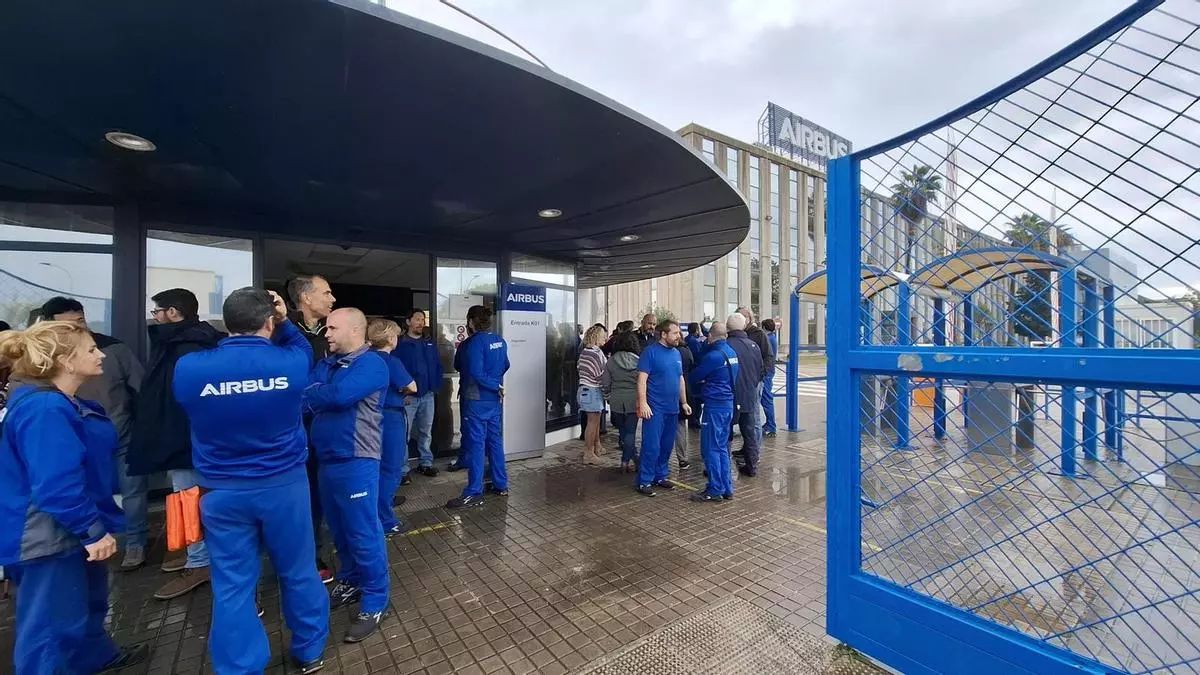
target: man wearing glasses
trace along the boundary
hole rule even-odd
[[[153,306],[149,313],[154,323],[149,326],[150,354],[143,383],[137,399],[128,458],[128,470],[131,475],[149,475],[167,470],[175,491],[186,490],[199,484],[192,462],[192,450],[188,418],[174,397],[172,387],[176,363],[185,354],[214,348],[225,335],[207,323],[198,319],[199,302],[190,290],[176,288],[162,291],[152,297]],[[169,556],[162,564],[163,572],[181,572],[156,591],[156,599],[167,600],[184,595],[209,581],[209,557],[203,541],[188,546],[186,556]]]

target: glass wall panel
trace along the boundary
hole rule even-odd
[[[199,319],[210,323],[223,331],[222,305],[226,297],[234,290],[254,284],[253,244],[251,240],[218,236],[189,234],[150,229],[147,234],[147,256],[146,297],[147,311],[154,305],[149,298],[161,291],[173,288],[184,288],[195,294],[199,304]]]
[[[445,375],[442,388],[437,395],[433,431],[434,446],[443,453],[459,446],[460,416],[458,394],[459,377],[453,366],[455,350],[460,342],[466,338],[466,315],[470,306],[480,304],[494,308],[498,285],[496,264],[491,262],[444,258],[438,258],[436,265],[436,316],[437,328],[434,332]]]
[[[81,301],[91,330],[111,335],[112,307],[112,210],[105,207],[51,205],[0,202],[0,318],[14,328],[25,328],[36,319],[36,310],[50,298],[56,296],[72,297]]]
[[[579,416],[576,392],[578,382],[577,362],[583,328],[577,320],[576,304],[575,269],[571,264],[525,255],[513,254],[512,277],[518,281],[527,281],[547,287],[546,422],[548,431],[577,424]],[[651,303],[656,300],[656,281],[651,281]]]

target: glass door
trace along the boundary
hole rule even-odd
[[[438,257],[436,265],[436,300],[433,336],[438,346],[445,374],[441,391],[437,394],[433,433],[433,446],[444,453],[449,449],[457,449],[459,442],[460,418],[458,399],[458,375],[453,366],[455,349],[466,337],[466,314],[471,305],[481,304],[494,308],[498,285],[497,265],[492,262]]]

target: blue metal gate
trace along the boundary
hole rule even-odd
[[[830,163],[828,261],[829,510],[828,629],[833,636],[907,673],[1197,672],[1200,668],[1200,358],[1200,217],[1200,4],[1194,0],[1139,2],[1030,71],[959,109],[895,140]]]

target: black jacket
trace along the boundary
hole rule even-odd
[[[759,348],[745,331],[733,330],[728,333],[728,343],[737,355],[739,368],[734,388],[735,402],[741,412],[752,412],[759,403],[758,385],[762,383],[767,371]]]
[[[695,366],[695,359],[690,349],[687,344],[682,342],[677,347],[681,357],[682,367],[682,372],[685,379],[687,396],[690,405],[695,409],[695,403],[698,399],[697,393],[694,386],[691,381],[690,376]]]
[[[765,368],[764,377],[774,369],[775,355],[770,345],[769,339],[765,331],[759,325],[750,325],[745,332],[745,333],[759,348]]]
[[[297,326],[308,341],[313,350],[313,365],[329,355],[329,345],[325,336],[326,324],[324,319],[318,321],[316,325],[310,329],[305,323],[302,312],[296,311],[289,314],[292,322]]]
[[[135,408],[130,447],[127,457],[130,475],[146,475],[167,470],[192,468],[190,428],[186,414],[176,401],[172,389],[175,366],[180,358],[189,353],[214,348],[225,335],[206,322],[192,320],[178,323],[152,325],[148,327],[151,349],[151,354]]]

